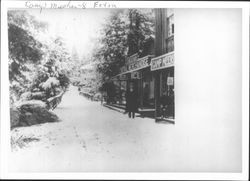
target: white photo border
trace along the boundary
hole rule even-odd
[[[7,179],[84,179],[139,179],[152,180],[150,179],[159,180],[173,180],[177,179],[188,180],[195,180],[199,179],[210,180],[248,180],[249,154],[249,78],[249,15],[250,17],[249,10],[250,7],[248,2],[192,2],[183,1],[185,2],[161,1],[105,1],[105,2],[116,5],[116,8],[167,8],[171,7],[172,8],[242,8],[242,87],[242,165],[242,173],[212,173],[208,172],[204,173],[178,173],[152,173],[154,172],[146,173],[99,173],[17,173],[9,173],[7,168],[8,162],[8,154],[10,151],[10,145],[9,140],[10,136],[9,132],[10,124],[8,120],[10,119],[9,112],[9,97],[8,64],[8,52],[7,19],[7,8],[25,8],[25,1],[2,1],[1,4],[1,127],[1,143],[0,147],[1,149],[1,170],[0,177]],[[93,1],[84,1],[88,4],[86,8],[93,8]],[[66,2],[64,1],[47,1],[49,3],[53,2],[58,4]],[[73,3],[78,3],[82,1],[70,1]],[[45,1],[32,1],[33,2],[41,3]]]

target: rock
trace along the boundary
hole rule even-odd
[[[21,113],[17,108],[13,107],[11,108],[10,109],[10,120],[11,128],[13,128],[19,125],[19,121]]]
[[[59,121],[59,118],[52,112],[46,109],[46,105],[44,102],[40,101],[35,101],[31,100],[33,101],[26,101],[19,104],[18,108],[20,111],[19,122],[17,126],[26,126],[44,123],[49,122],[55,122]]]
[[[32,116],[32,113],[27,112],[26,114],[25,112],[25,116]]]

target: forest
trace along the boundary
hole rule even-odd
[[[100,31],[101,36],[96,38],[96,44],[95,49],[91,55],[87,57],[80,58],[76,51],[69,52],[63,37],[57,36],[53,37],[48,32],[49,26],[47,22],[41,22],[24,10],[12,10],[8,11],[8,17],[9,69],[9,81],[11,121],[11,127],[29,125],[31,125],[42,122],[49,122],[49,120],[58,119],[51,110],[55,109],[60,102],[63,95],[71,83],[77,85],[83,80],[86,75],[80,68],[89,63],[94,63],[94,68],[92,72],[94,79],[89,80],[90,90],[93,95],[101,91],[105,90],[105,85],[113,76],[118,74],[121,67],[124,65],[126,57],[138,52],[140,56],[145,56],[145,48],[148,41],[154,40],[154,22],[153,11],[148,9],[118,9],[112,11],[108,19],[105,20]],[[44,118],[42,115],[48,115]]]

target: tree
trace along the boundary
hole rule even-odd
[[[102,75],[102,82],[105,82],[111,78],[119,73],[120,68],[124,65],[126,57],[136,53],[140,54],[138,55],[142,57],[145,53],[144,49],[149,39],[154,39],[154,19],[152,10],[144,9],[129,9],[127,10],[118,10],[113,13],[108,20],[105,25],[102,32],[102,37],[99,41],[100,46],[94,54],[95,59],[98,63],[97,68],[98,73]]]
[[[35,74],[31,88],[31,91],[46,91],[47,93],[47,98],[56,94],[56,93],[55,89],[60,87],[65,90],[69,85],[69,78],[72,67],[71,59],[69,54],[65,48],[65,45],[62,39],[63,38],[57,37],[49,43],[49,46],[46,46],[46,53],[44,56],[44,58],[39,65],[36,66],[37,70]],[[58,84],[54,84],[54,86],[49,86],[48,80],[58,80]]]
[[[128,25],[127,21],[128,21],[126,13],[125,15],[125,10],[119,10],[114,12],[111,16],[109,20],[104,27],[102,34],[102,38],[100,40],[100,44],[102,45],[99,50],[95,53],[96,60],[100,61],[99,62],[97,66],[97,70],[103,74],[103,78],[107,77],[111,77],[115,75],[119,72],[119,68],[123,65],[125,60],[127,49],[127,35]]]
[[[148,39],[153,38],[154,38],[154,27],[153,14],[152,10],[144,9],[130,9],[128,10],[129,16],[129,31],[127,40],[129,49],[128,50],[128,54],[129,56],[133,54],[138,53],[140,57],[146,44]]]
[[[9,49],[9,69],[10,91],[11,104],[13,103],[21,98],[21,94],[25,92],[41,93],[46,92],[46,98],[48,98],[67,88],[69,84],[69,75],[73,66],[72,65],[71,58],[61,37],[51,37],[46,34],[47,24],[39,21],[25,11],[15,10],[17,11],[8,11],[8,27]]]
[[[25,78],[22,72],[30,70],[26,63],[38,63],[41,59],[43,55],[42,48],[42,43],[37,40],[34,35],[36,33],[31,32],[35,27],[39,29],[43,29],[47,26],[45,24],[35,21],[33,17],[29,15],[24,11],[8,11],[8,28],[9,50],[9,77],[10,81],[16,80],[21,77]]]
[[[33,16],[29,15],[26,11],[8,11],[8,31],[9,53],[9,71],[10,89],[10,93],[12,100],[12,102],[18,99],[23,92],[29,87],[30,80],[31,78],[30,74],[32,69],[33,64],[38,64],[43,56],[43,48],[42,50],[43,45],[36,37],[39,31],[45,31],[47,24],[45,23],[36,21]]]

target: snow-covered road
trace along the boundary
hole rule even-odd
[[[203,171],[240,171],[240,165],[239,159],[241,152],[234,148],[226,138],[231,132],[230,128],[223,129],[218,123],[217,127],[211,124],[190,124],[182,122],[184,124],[156,124],[154,119],[136,117],[135,119],[130,119],[125,115],[102,106],[97,102],[92,102],[79,95],[76,87],[70,87],[69,91],[65,94],[60,105],[53,111],[59,116],[62,121],[55,123],[49,123],[27,127],[17,128],[11,131],[13,136],[23,135],[38,139],[38,141],[31,142],[24,148],[13,151],[10,156],[10,170],[21,172],[89,172],[93,171],[104,172],[124,172],[122,171],[135,172],[145,171],[148,172]]]

